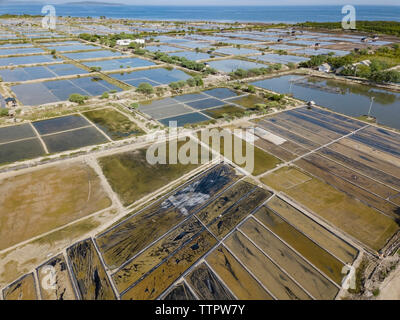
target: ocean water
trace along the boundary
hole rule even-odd
[[[274,23],[283,22],[292,23],[308,21],[326,22],[327,21],[341,21],[343,16],[341,13],[341,6],[219,6],[218,8],[207,6],[159,6],[103,5],[96,6],[92,5],[87,6],[83,5],[55,5],[57,16],[68,16],[83,17],[90,16],[94,17],[105,16],[112,18],[129,18],[141,20],[201,20],[227,22],[265,22]],[[379,20],[400,21],[400,6],[355,6],[356,10],[357,20]],[[17,4],[6,1],[0,1],[0,14],[24,14],[41,15],[42,4]]]

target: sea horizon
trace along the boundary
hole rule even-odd
[[[173,5],[169,6],[149,5],[142,6],[138,5],[114,4],[110,5],[100,4],[83,5],[70,3],[71,4],[54,4],[58,16],[87,17],[97,17],[104,16],[112,18],[157,21],[157,20],[172,21],[199,21],[232,22],[277,23],[296,23],[309,21],[320,22],[332,22],[341,21],[343,16],[341,12],[342,6],[332,5],[296,5],[240,6],[242,5],[225,6],[187,5],[183,6]],[[400,6],[384,6],[356,5],[357,20],[384,21],[400,21]],[[44,3],[38,3],[28,4],[21,2],[22,3],[2,4],[0,8],[0,14],[18,14],[41,15],[41,9]],[[211,9],[218,7],[218,12]]]

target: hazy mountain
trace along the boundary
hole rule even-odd
[[[83,5],[100,6],[122,6],[125,4],[119,3],[109,3],[105,2],[89,1],[82,1],[78,2],[72,2],[62,3],[65,5]]]

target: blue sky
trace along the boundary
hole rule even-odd
[[[123,3],[135,5],[344,5],[348,4],[355,5],[359,5],[363,4],[370,5],[399,5],[399,0],[383,0],[379,1],[373,0],[278,0],[217,0],[178,0],[98,0],[99,2],[116,3]],[[85,0],[38,0],[38,2],[51,3],[79,2]],[[2,2],[13,2],[6,0]],[[96,0],[88,0],[92,2]]]

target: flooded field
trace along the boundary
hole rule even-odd
[[[186,80],[190,78],[190,76],[181,70],[175,69],[170,70],[162,68],[144,70],[135,71],[124,73],[116,73],[108,74],[112,77],[116,79],[124,82],[132,86],[137,87],[142,83],[148,83],[155,86],[163,85],[182,80]]]
[[[51,134],[64,131],[69,130],[90,126],[90,123],[84,118],[79,115],[72,115],[70,116],[60,117],[51,119],[34,122],[32,124],[39,133],[39,134],[44,135]]]
[[[266,54],[257,56],[253,56],[250,58],[254,59],[267,62],[270,63],[278,63],[282,64],[295,63],[295,64],[309,60],[308,58],[290,55],[286,55],[274,54],[270,53],[272,54]]]
[[[118,59],[102,60],[90,62],[86,62],[83,64],[89,67],[100,67],[102,71],[106,71],[122,69],[134,68],[150,66],[156,65],[153,62],[146,60],[138,58],[124,58],[122,59]]]
[[[72,53],[64,53],[63,55],[71,59],[76,60],[81,60],[97,58],[113,57],[122,55],[121,53],[117,51],[104,50],[101,50],[97,51],[80,52]]]
[[[51,56],[51,55],[37,55],[33,56],[29,56],[11,57],[6,57],[0,58],[0,65],[1,67],[12,66],[17,66],[34,64],[39,63],[49,63],[58,61]]]
[[[122,90],[118,87],[113,85],[101,79],[86,77],[77,78],[68,80],[56,80],[37,83],[22,84],[11,86],[12,91],[16,94],[17,98],[25,105],[35,105],[51,103],[59,101],[64,101],[68,100],[71,94],[80,94],[84,96],[96,96],[113,90],[118,91]]]
[[[243,60],[233,59],[227,59],[225,60],[213,61],[209,62],[209,65],[213,68],[217,69],[217,70],[222,72],[229,73],[234,71],[238,69],[242,69],[247,70],[255,68],[266,68],[267,66],[268,65]]]
[[[32,138],[30,139],[12,142],[8,142],[0,145],[0,164],[4,164],[11,163],[17,161],[29,159],[34,158],[45,155],[45,152],[41,143],[38,138]]]
[[[6,69],[0,70],[0,75],[4,82],[19,82],[33,80],[49,78],[55,78],[59,76],[67,76],[79,74],[84,74],[88,72],[79,68],[72,64],[58,64],[54,65],[40,66],[20,68]]]
[[[85,118],[78,114],[48,119],[20,125],[0,128],[0,163],[6,163],[38,157],[46,154],[45,148],[50,153],[54,153],[77,149],[88,146],[106,143],[112,140],[118,140],[146,133],[126,116],[112,108],[106,108],[104,109],[91,111],[84,113]],[[90,123],[85,117],[90,119],[94,124]]]
[[[176,121],[178,126],[184,126],[188,124],[192,124],[201,122],[208,121],[215,117],[217,118],[222,116],[224,112],[237,113],[245,110],[235,106],[224,107],[227,103],[228,99],[239,95],[234,91],[227,88],[217,88],[197,93],[175,96],[163,99],[150,101],[151,102],[142,102],[139,107],[140,111],[159,121],[162,124],[166,126],[171,126],[171,122]]]
[[[174,56],[186,58],[186,59],[195,61],[199,60],[203,60],[210,59],[211,57],[210,55],[205,53],[199,52],[188,51],[185,51],[181,52],[171,53],[170,56]]]
[[[42,138],[48,149],[49,153],[54,153],[77,149],[88,146],[100,144],[108,142],[104,135],[95,128],[93,127],[88,127],[70,131],[62,132],[44,136]]]
[[[15,126],[9,126],[0,128],[0,144],[17,140],[32,138],[36,136],[30,124],[21,124],[23,125]]]
[[[360,84],[351,84],[335,80],[327,80],[322,78],[291,75],[286,75],[277,78],[273,78],[259,81],[252,83],[255,85],[270,90],[282,93],[292,93],[294,97],[306,101],[313,100],[319,105],[350,116],[357,117],[367,115],[371,104],[371,99],[374,98],[371,112],[371,116],[375,117],[379,123],[393,128],[400,129],[400,121],[398,115],[400,108],[400,94],[382,89]]]
[[[63,53],[64,52],[78,51],[93,50],[100,49],[102,48],[98,46],[85,44],[77,42],[76,44],[72,43],[68,43],[62,44],[57,43],[56,45],[49,45],[52,43],[46,44],[47,43],[44,44],[48,49]]]
[[[241,48],[234,48],[228,47],[226,48],[221,48],[216,50],[216,53],[221,53],[227,55],[243,55],[256,54],[261,52],[253,49]]]
[[[160,123],[165,126],[170,126],[174,127],[176,122],[176,126],[181,127],[186,126],[184,125],[206,122],[211,119],[209,117],[198,112],[194,112],[190,113],[187,113],[187,114],[170,117],[159,120]]]
[[[0,250],[8,247],[61,226],[92,213],[108,207],[111,203],[100,183],[99,179],[91,167],[79,163],[69,165],[55,166],[7,178],[0,181],[0,205],[2,212],[0,219]]]

